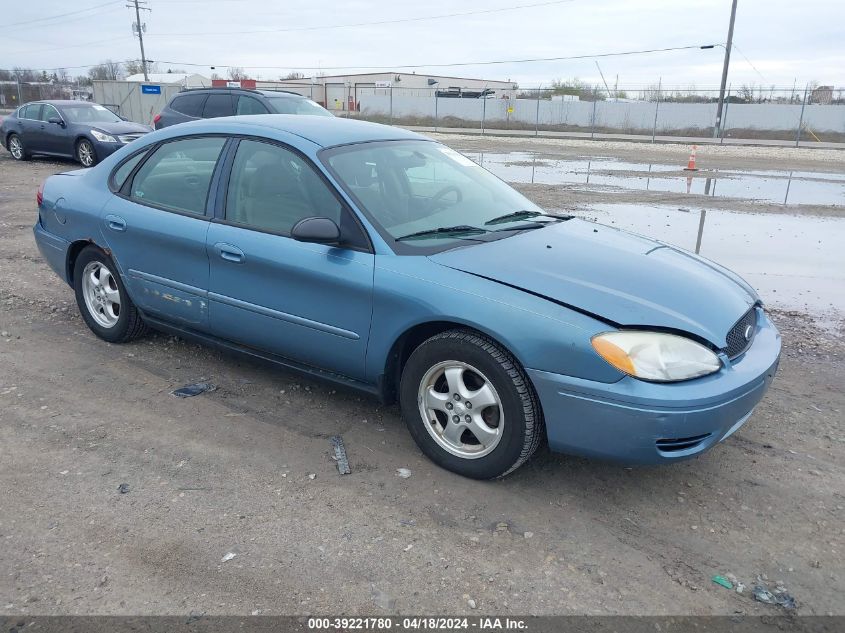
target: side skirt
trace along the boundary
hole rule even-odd
[[[143,320],[151,327],[160,331],[240,355],[244,355],[267,363],[303,374],[315,379],[368,394],[383,401],[383,395],[378,385],[374,385],[325,370],[317,368],[267,352],[238,344],[233,342],[170,323],[142,313]]]

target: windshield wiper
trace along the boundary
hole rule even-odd
[[[400,241],[415,238],[421,238],[442,235],[473,234],[487,233],[487,229],[465,225],[458,225],[449,227],[440,227],[433,229],[419,231],[395,238],[396,241]]]
[[[517,211],[502,215],[485,222],[485,225],[491,225],[509,222],[541,216],[556,219],[560,219],[558,217],[536,211],[524,210]]]

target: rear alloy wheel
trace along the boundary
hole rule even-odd
[[[116,343],[128,342],[145,332],[146,327],[140,315],[128,295],[112,260],[99,249],[93,246],[87,246],[77,257],[74,267],[73,280],[77,302],[81,315],[88,326],[97,336],[109,342]]]
[[[82,167],[93,167],[97,162],[96,152],[91,142],[86,139],[82,139],[77,144],[76,154],[78,162],[84,166]]]
[[[30,156],[27,151],[20,137],[16,134],[12,134],[9,138],[8,143],[8,148],[11,155],[15,160],[24,161],[29,160]]]
[[[491,339],[476,332],[465,330],[452,330],[432,337],[415,349],[408,360],[403,371],[400,392],[402,413],[412,435],[425,454],[440,466],[465,476],[480,479],[490,479],[504,476],[519,467],[535,452],[543,436],[542,414],[531,384],[514,357]]]

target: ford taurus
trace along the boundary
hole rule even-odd
[[[233,349],[398,402],[405,422],[422,451],[441,466],[471,478],[496,478],[519,468],[545,440],[556,451],[634,463],[667,463],[695,456],[726,439],[747,421],[777,372],[781,339],[754,290],[735,274],[710,261],[667,244],[567,216],[550,215],[460,153],[416,133],[354,120],[286,115],[265,115],[192,122],[151,133],[112,154],[94,168],[51,176],[39,191],[35,238],[46,261],[74,290],[83,319],[96,336],[113,343],[129,342],[150,327]]]

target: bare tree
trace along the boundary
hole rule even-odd
[[[302,73],[294,71],[289,73],[279,79],[282,81],[291,80],[297,80],[304,79],[305,75]]]
[[[118,62],[114,62],[111,60],[107,60],[99,64],[90,68],[88,72],[90,79],[95,80],[117,80],[121,74],[121,64]]]
[[[238,81],[248,79],[247,75],[242,67],[230,67],[228,70],[228,76],[230,80],[234,81]]]

